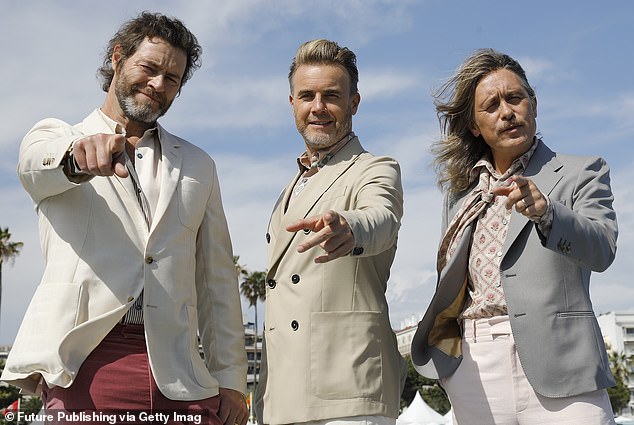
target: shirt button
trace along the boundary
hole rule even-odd
[[[294,319],[291,323],[291,327],[293,331],[297,331],[299,328],[299,323],[295,320]]]
[[[362,247],[355,247],[352,251],[352,255],[354,256],[358,256],[363,254],[364,250],[364,248]]]
[[[508,224],[508,220],[506,218],[502,220],[502,224],[504,225]]]
[[[499,257],[500,257],[504,254],[500,251],[499,251],[495,254]]]
[[[130,296],[130,298],[129,296],[127,300],[128,302],[132,302],[134,301],[134,297]]]
[[[148,264],[150,264],[154,262],[154,260],[152,256],[148,256],[145,258],[145,262]]]

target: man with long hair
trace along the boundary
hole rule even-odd
[[[614,422],[606,388],[614,384],[601,335],[589,295],[590,271],[604,271],[615,258],[617,231],[608,167],[602,158],[562,155],[551,150],[536,132],[537,98],[520,64],[507,55],[486,48],[471,55],[437,94],[436,105],[444,137],[434,145],[440,186],[446,191],[442,220],[443,234],[437,257],[438,283],[436,292],[411,344],[412,360],[419,373],[431,378],[439,378],[451,401],[457,425],[518,424],[610,424]]]

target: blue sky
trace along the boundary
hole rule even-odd
[[[441,198],[430,163],[429,146],[440,134],[431,94],[474,49],[490,46],[520,60],[538,96],[538,128],[548,145],[559,152],[604,156],[610,165],[620,232],[616,263],[606,272],[594,275],[591,289],[596,313],[634,310],[631,260],[634,256],[634,146],[634,58],[632,54],[634,2],[628,0],[601,2],[557,1],[520,2],[415,0],[325,0],[318,2],[287,0],[52,2],[5,0],[0,4],[0,41],[5,55],[0,70],[2,84],[0,140],[0,226],[10,228],[14,238],[26,244],[13,265],[4,263],[0,344],[11,344],[43,269],[38,237],[37,222],[32,203],[19,184],[15,171],[20,139],[37,120],[53,116],[75,124],[102,103],[104,95],[95,76],[106,43],[123,21],[143,10],[159,11],[180,18],[196,34],[204,49],[202,68],[196,72],[161,123],[170,131],[202,147],[213,156],[218,164],[225,208],[236,253],[249,270],[266,269],[265,233],[271,209],[280,191],[296,171],[294,161],[304,145],[295,128],[288,102],[287,68],[299,43],[316,38],[330,38],[356,52],[360,76],[361,105],[352,125],[365,147],[373,153],[393,156],[401,163],[405,193],[405,215],[387,292],[393,328],[423,313],[433,293]],[[252,320],[253,310],[243,305],[245,320]]]

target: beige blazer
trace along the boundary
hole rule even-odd
[[[129,178],[95,177],[81,185],[70,182],[63,172],[60,163],[71,142],[87,135],[114,132],[96,110],[80,124],[72,126],[55,119],[42,120],[26,135],[21,146],[18,171],[21,182],[36,204],[45,264],[44,274],[24,317],[1,379],[35,393],[42,378],[50,386],[70,386],[84,360],[125,313],[143,289],[145,329],[150,365],[159,388],[166,397],[177,400],[197,400],[217,395],[219,386],[246,392],[246,360],[240,302],[229,234],[221,203],[220,190],[214,162],[204,151],[158,127],[162,152],[161,171],[161,189],[154,220],[149,231]],[[198,333],[206,356],[204,362],[198,352]]]
[[[553,224],[547,237],[541,234],[534,223],[514,211],[503,250],[501,278],[518,355],[526,376],[536,392],[546,397],[566,397],[588,392],[614,385],[602,336],[593,309],[589,294],[590,274],[606,270],[615,257],[618,232],[608,166],[602,158],[556,154],[540,141],[524,172],[549,199],[553,208]],[[459,294],[464,294],[472,227],[462,237],[455,254],[439,274],[436,292],[418,328],[411,345],[412,360],[419,373],[430,378],[443,378],[451,375],[462,360],[460,345],[461,331],[457,318],[462,310]],[[462,204],[463,196],[451,202],[446,198],[443,218],[443,232]]]
[[[396,418],[406,369],[390,325],[385,294],[390,269],[396,250],[397,235],[402,215],[402,191],[399,166],[392,158],[376,157],[364,151],[355,137],[331,159],[329,163],[313,176],[304,190],[287,207],[290,194],[301,172],[286,188],[275,206],[267,233],[269,261],[266,300],[265,346],[260,380],[256,393],[256,403],[259,421],[268,424],[279,424],[362,415],[380,415]],[[343,215],[351,227],[357,243],[352,254],[324,264],[316,264],[313,260],[322,250],[316,247],[302,254],[297,253],[296,246],[308,236],[304,232],[290,233],[285,230],[286,226],[299,219],[323,213],[331,209]]]

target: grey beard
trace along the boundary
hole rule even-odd
[[[141,106],[135,103],[134,98],[130,96],[127,96],[123,98],[119,97],[118,100],[120,106],[125,115],[132,120],[135,121],[147,124],[154,124],[158,118],[164,115],[165,111],[162,108],[154,112],[150,106]]]

